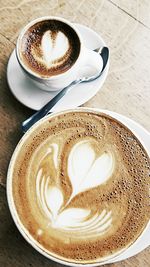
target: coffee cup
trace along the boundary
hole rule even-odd
[[[84,76],[85,75],[89,75],[101,70],[103,65],[102,59],[99,54],[85,47],[82,37],[79,32],[76,28],[74,24],[63,18],[57,17],[48,16],[35,19],[25,26],[21,32],[18,38],[16,48],[16,55],[21,68],[28,77],[40,88],[49,91],[59,90],[63,88],[69,84],[76,79]]]
[[[112,260],[126,250],[141,237],[149,221],[149,170],[150,164],[147,152],[134,133],[119,121],[103,112],[95,109],[79,108],[80,109],[69,110],[53,114],[44,118],[31,127],[21,140],[16,148],[9,165],[7,180],[7,196],[10,210],[15,223],[23,236],[35,249],[48,258],[60,263],[73,266],[98,266]]]

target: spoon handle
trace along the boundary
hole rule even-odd
[[[72,82],[67,86],[60,91],[57,95],[38,111],[35,113],[30,117],[22,123],[22,130],[24,133],[34,124],[39,120],[44,117],[44,116],[48,114],[48,113],[52,108],[64,95],[68,93],[70,88],[71,88],[77,84],[81,83],[81,79],[79,79]]]
[[[22,130],[24,133],[35,123],[49,113],[50,113],[50,111],[60,99],[72,89],[75,85],[80,83],[83,82],[89,82],[94,80],[100,77],[102,74],[107,64],[109,56],[109,50],[107,47],[103,47],[99,53],[99,55],[101,55],[103,62],[103,66],[101,71],[95,75],[94,75],[91,77],[85,77],[75,80],[69,84],[69,85],[64,88],[52,99],[42,108],[26,120],[22,123]]]

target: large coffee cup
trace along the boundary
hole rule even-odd
[[[34,248],[47,257],[63,264],[74,266],[95,266],[110,261],[131,246],[142,234],[150,219],[149,191],[150,185],[149,173],[150,163],[149,155],[134,133],[119,121],[105,113],[92,109],[81,108],[57,113],[46,117],[35,124],[23,137],[16,148],[9,165],[7,181],[7,194],[9,206],[14,220],[18,228],[24,237]]]
[[[70,22],[63,18],[57,17],[43,17],[34,20],[24,27],[19,36],[17,42],[16,49],[16,53],[18,61],[23,71],[42,89],[50,91],[53,90],[58,90],[66,86],[76,79],[81,77],[85,75],[89,75],[101,70],[103,64],[102,59],[97,53],[88,49],[84,46],[82,38],[79,32],[76,28],[73,23]]]

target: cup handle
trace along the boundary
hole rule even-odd
[[[83,53],[83,59],[80,69],[80,73],[82,72],[84,74],[91,76],[95,74],[96,72],[97,70],[98,72],[102,70],[103,65],[103,61],[101,55],[97,52],[94,51],[87,48],[84,48]]]

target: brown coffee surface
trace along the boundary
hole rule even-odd
[[[38,246],[47,252],[51,256],[75,263],[87,263],[100,262],[116,255],[131,245],[140,235],[150,219],[150,203],[149,199],[150,177],[150,159],[142,145],[132,132],[118,121],[102,113],[98,113],[90,111],[78,111],[74,112],[67,112],[45,120],[36,130],[31,133],[22,147],[17,156],[12,176],[14,204],[21,222],[28,232],[33,238]]]
[[[55,75],[60,74],[66,71],[73,66],[79,55],[80,49],[80,41],[78,36],[74,30],[68,25],[58,20],[47,20],[41,21],[36,23],[27,30],[24,34],[20,41],[19,46],[19,51],[20,57],[24,65],[36,74],[42,77],[49,77]]]

